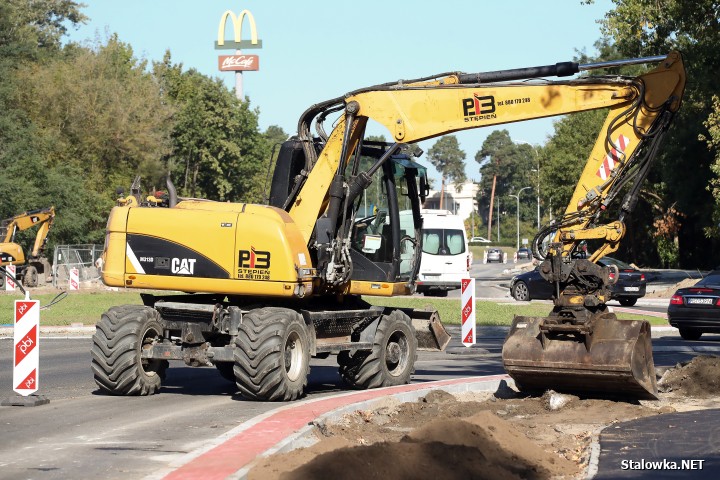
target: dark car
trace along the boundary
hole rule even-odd
[[[617,266],[619,271],[619,278],[612,288],[611,295],[611,300],[617,300],[622,306],[633,306],[646,292],[646,280],[644,274],[626,263],[610,257],[605,257],[597,261],[597,264],[604,266],[613,265]],[[538,266],[534,270],[517,275],[511,280],[510,287],[511,296],[518,301],[528,301],[532,299],[551,299],[555,293],[555,285],[543,279],[539,272]]]
[[[668,309],[668,319],[671,326],[678,328],[682,338],[688,340],[698,340],[703,333],[720,333],[720,269],[711,272],[694,286],[680,289],[671,297]]]
[[[532,254],[530,249],[528,248],[521,248],[517,250],[516,257],[518,260],[521,259],[530,259],[532,258]]]

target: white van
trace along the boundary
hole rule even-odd
[[[433,210],[423,209],[421,213],[423,218],[423,243],[421,263],[417,283],[417,292],[429,296],[446,297],[449,290],[460,289],[462,278],[468,278],[472,259],[468,246],[468,242],[463,221],[460,217],[446,210]]]

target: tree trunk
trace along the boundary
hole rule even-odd
[[[496,184],[496,180],[497,176],[495,175],[493,178],[489,211],[488,220],[488,234],[487,238],[490,239],[492,238],[492,231],[493,209],[495,192]]]

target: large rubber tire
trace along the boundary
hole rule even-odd
[[[515,300],[520,301],[529,301],[530,299],[529,290],[527,285],[522,281],[517,281],[512,288],[512,295]]]
[[[618,302],[623,306],[634,306],[637,302],[637,298],[628,297],[624,297],[622,298],[618,298]]]
[[[353,387],[364,389],[401,385],[409,383],[417,357],[417,339],[409,316],[399,310],[395,310],[390,314],[382,317],[375,334],[373,347],[371,351],[358,351],[352,355],[342,351],[338,358],[340,366],[339,372],[342,378]]]
[[[36,266],[29,265],[24,269],[22,285],[26,287],[31,288],[38,286],[38,272]]]
[[[679,328],[679,332],[681,337],[685,340],[698,340],[702,335],[703,331],[687,328]]]
[[[310,348],[308,329],[301,315],[293,310],[273,307],[267,307],[251,311],[244,316],[236,340],[234,373],[237,385],[242,395],[250,400],[273,401],[291,401],[303,396],[309,372]]]
[[[103,314],[96,326],[96,332],[93,337],[92,358],[92,369],[96,384],[104,391],[113,395],[149,395],[158,393],[168,365],[167,360],[141,358],[141,351],[144,345],[149,345],[162,336],[163,329],[158,312],[152,308],[138,305],[126,305],[112,308]]]

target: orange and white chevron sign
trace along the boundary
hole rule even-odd
[[[39,334],[40,304],[38,300],[18,300],[14,302],[15,309],[14,338],[14,358],[13,381],[13,390],[24,397],[30,395],[38,390],[39,380],[38,370],[39,364]]]

